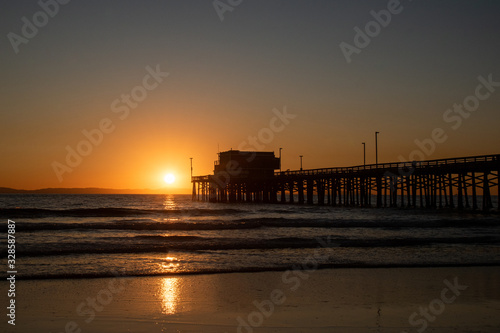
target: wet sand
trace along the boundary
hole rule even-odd
[[[167,277],[142,277],[95,279],[16,281],[16,326],[8,325],[5,313],[3,327],[7,327],[7,332],[239,332],[416,332],[497,332],[500,327],[500,267],[453,267],[449,268],[397,268],[333,269],[310,271],[220,274]],[[6,295],[7,283],[1,282],[2,295]]]

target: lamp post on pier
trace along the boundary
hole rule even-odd
[[[280,169],[280,174],[282,171],[282,154],[281,152],[283,148],[279,148],[279,153]]]
[[[363,148],[363,154],[364,168],[366,165],[366,147],[365,142],[362,142]]]
[[[378,168],[378,136],[379,132],[377,130],[375,133],[375,140],[376,156],[376,164]]]
[[[191,179],[192,181],[193,173],[193,159],[191,156],[190,161],[191,168],[190,171]]]
[[[197,196],[196,185],[195,181],[194,183],[193,180],[193,159],[191,156],[190,161],[190,167],[191,165],[190,171],[192,186],[192,201],[195,201]]]
[[[303,170],[302,165],[302,161],[303,155],[298,156],[300,157],[300,170],[302,171]]]

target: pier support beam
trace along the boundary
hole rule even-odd
[[[490,191],[490,186],[488,177],[489,173],[490,172],[484,172],[483,179],[483,207],[482,207],[484,211],[488,211],[492,206],[491,196]]]
[[[453,188],[453,177],[451,173],[448,176],[449,194],[449,206],[450,208],[454,208]]]
[[[318,205],[324,205],[325,203],[325,185],[324,187],[325,182],[321,179],[319,179],[316,181],[316,185],[318,200]]]
[[[311,179],[307,179],[306,184],[307,200],[307,204],[311,205],[315,202],[313,201],[314,187],[314,180],[310,178]]]
[[[462,174],[458,174],[457,178],[458,184],[458,191],[457,202],[458,200],[457,207],[458,209],[462,209],[464,208],[463,201],[463,187]]]
[[[376,206],[378,207],[382,207],[382,181],[381,176],[377,176],[376,179],[377,195],[377,199]]]
[[[303,204],[304,202],[304,181],[305,180],[301,179],[297,181],[298,193],[298,202],[299,204]]]

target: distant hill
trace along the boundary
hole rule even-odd
[[[0,187],[0,194],[163,194],[172,193],[172,190],[168,189],[158,189],[154,190],[150,189],[117,189],[95,188],[47,188],[34,190],[12,189],[13,188]],[[181,189],[177,189],[175,193],[190,193]]]

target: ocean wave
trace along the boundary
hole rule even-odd
[[[411,247],[432,246],[446,244],[500,244],[500,238],[495,236],[444,237],[416,238],[406,237],[402,238],[381,240],[376,238],[358,239],[325,236],[317,238],[299,237],[284,237],[267,239],[253,238],[214,238],[194,236],[172,236],[150,235],[142,235],[131,237],[108,237],[102,242],[97,241],[93,243],[86,242],[73,242],[53,244],[47,243],[36,245],[19,245],[17,249],[17,255],[24,257],[100,254],[127,253],[167,253],[171,251],[197,252],[202,251],[263,249],[301,249],[325,247],[332,248],[370,248],[393,247]]]
[[[58,222],[36,222],[32,223],[24,222],[16,222],[17,231],[25,231],[30,232],[64,230],[135,230],[133,231],[148,230],[152,231],[173,230],[183,231],[192,230],[220,230],[243,229],[258,228],[263,226],[259,221],[220,221],[200,222],[161,222],[148,219],[144,220],[101,222],[64,223]],[[0,231],[4,232],[8,229],[6,225],[0,226]]]
[[[27,274],[21,273],[16,276],[16,280],[35,280],[58,279],[86,279],[109,278],[121,278],[126,279],[140,277],[162,277],[191,275],[212,274],[245,273],[274,272],[283,272],[289,270],[295,270],[302,265],[300,263],[285,265],[277,265],[262,267],[236,267],[215,269],[213,268],[190,270],[186,270],[173,272],[139,272],[135,271],[118,273],[105,271],[101,272],[76,272],[35,274]],[[388,264],[376,263],[353,262],[347,263],[321,263],[314,268],[318,270],[327,269],[365,268],[409,268],[432,267],[493,267],[500,266],[500,262],[482,263],[467,262],[461,263],[392,263]],[[0,276],[1,280],[7,278],[8,275]]]
[[[209,216],[227,214],[238,214],[246,211],[238,209],[227,208],[223,209],[153,209],[114,208],[83,208],[61,209],[20,208],[2,208],[0,211],[0,218],[35,218],[58,217],[123,217],[132,216],[155,215],[175,215],[177,214],[193,216]]]
[[[500,222],[496,219],[464,219],[456,220],[452,219],[426,220],[410,220],[404,221],[398,220],[394,221],[388,220],[361,220],[311,219],[276,217],[257,217],[255,218],[245,218],[229,220],[189,221],[182,220],[168,221],[158,221],[151,218],[119,220],[100,222],[80,222],[76,223],[54,222],[16,222],[18,232],[25,231],[30,232],[64,230],[132,230],[139,231],[143,230],[156,231],[169,231],[224,230],[271,228],[324,228],[328,229],[343,228],[361,228],[406,229],[410,228],[421,229],[487,227],[500,228]],[[0,227],[0,232],[7,232],[7,225],[3,223]]]
[[[138,235],[133,237],[133,238],[138,239],[152,240],[163,241],[188,241],[201,240],[202,238],[203,237],[195,236],[176,236],[156,235]]]

